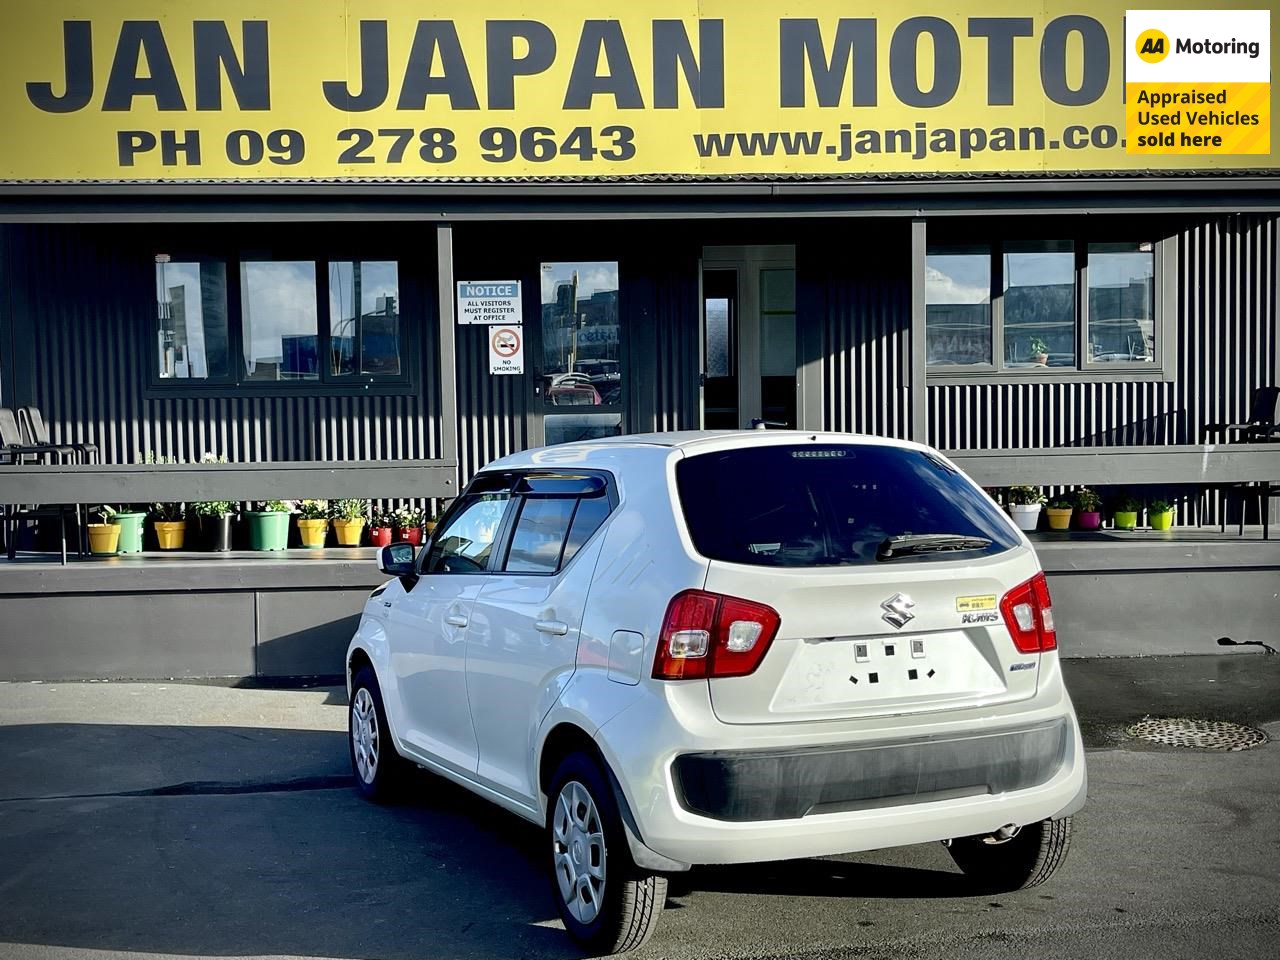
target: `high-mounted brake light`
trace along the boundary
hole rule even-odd
[[[688,590],[674,596],[667,609],[658,642],[653,671],[653,678],[667,680],[732,677],[748,675],[756,669],[763,658],[780,625],[780,617],[771,607],[750,601],[699,590]]]
[[[1043,573],[1037,573],[1034,577],[1006,593],[1000,602],[1000,609],[1015,646],[1020,653],[1029,654],[1056,649],[1056,634],[1047,582]]]

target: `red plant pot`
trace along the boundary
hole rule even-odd
[[[370,541],[373,546],[381,547],[390,545],[392,541],[392,527],[375,527],[370,529]]]
[[[422,540],[422,527],[414,527],[412,528],[397,528],[397,540],[417,546],[421,544]]]
[[[1078,512],[1076,517],[1078,528],[1082,530],[1096,530],[1100,528],[1101,522],[1101,512]]]

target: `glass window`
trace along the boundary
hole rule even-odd
[[[467,496],[457,511],[452,515],[443,531],[434,536],[427,561],[424,567],[424,573],[482,573],[487,567],[489,556],[510,496],[504,492]]]
[[[230,373],[230,356],[225,263],[171,262],[168,256],[159,254],[156,258],[157,340],[157,368],[160,379],[185,380],[226,379]]]
[[[1049,241],[1045,242],[1013,242],[1005,244],[1003,262],[1003,355],[1005,367],[1029,369],[1076,366],[1076,294],[1074,249],[1072,241]]]
[[[242,328],[245,375],[249,381],[273,380],[306,381],[319,379],[319,337],[315,264],[309,261],[252,261],[241,263]]]
[[[514,533],[504,569],[509,572],[552,573],[556,571],[577,500],[572,498],[525,499]]]
[[[616,405],[621,404],[622,376],[620,357],[619,281],[617,262],[562,262],[541,264],[541,297],[543,392],[546,404],[553,407]]]
[[[990,365],[993,361],[991,346],[992,338],[991,287],[992,258],[990,246],[930,246],[926,259],[926,361],[929,366]]]
[[[759,271],[760,297],[760,340],[761,412],[764,420],[792,427],[796,424],[796,388],[795,270],[791,268],[764,268]]]
[[[706,377],[718,377],[732,376],[731,334],[730,329],[730,300],[725,297],[707,297],[705,301],[706,343]]]
[[[395,261],[343,261],[328,263],[330,343],[330,372],[334,377],[358,374],[373,376],[397,376],[401,373],[398,268]]]
[[[622,414],[583,413],[585,414],[549,414],[544,417],[544,441],[546,445],[579,442],[610,436],[616,436],[622,433]]]
[[[1154,274],[1154,245],[1148,243],[1089,243],[1087,262],[1088,292],[1087,316],[1088,320],[1087,341],[1090,360],[1094,362],[1154,362],[1155,347]]]
[[[601,525],[611,512],[611,506],[607,495],[581,499],[575,512],[563,555],[562,566],[566,565]]]
[[[709,559],[755,566],[815,567],[876,564],[885,538],[908,534],[951,534],[990,540],[987,547],[950,553],[909,555],[892,563],[970,561],[976,556],[1000,553],[1017,545],[1016,535],[993,501],[966,481],[949,464],[927,452],[890,447],[839,444],[823,445],[748,447],[687,457],[678,463],[675,476],[683,513],[696,550]]]

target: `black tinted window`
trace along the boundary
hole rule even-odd
[[[553,573],[557,568],[577,500],[572,498],[541,498],[525,500],[513,536],[505,567],[510,572]]]
[[[677,483],[684,515],[697,551],[711,559],[752,565],[798,567],[877,563],[877,552],[887,537],[911,534],[953,534],[991,540],[985,549],[946,554],[914,556],[903,562],[968,559],[1009,549],[1019,542],[996,505],[940,459],[925,452],[892,447],[817,444],[739,449],[687,457],[677,465]]]
[[[581,499],[576,510],[564,552],[562,564],[567,564],[583,545],[606,519],[611,509],[609,499],[603,495],[598,497]]]

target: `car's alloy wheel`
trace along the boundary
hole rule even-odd
[[[352,769],[357,790],[368,799],[380,802],[394,799],[406,773],[411,769],[410,764],[399,755],[392,740],[379,685],[372,667],[366,666],[358,671],[353,679],[348,713],[349,725],[349,749]]]
[[[368,688],[362,687],[355,692],[352,705],[351,739],[357,774],[367,785],[372,783],[376,778],[380,745],[380,735],[376,709]]]
[[[577,781],[573,780],[564,784],[556,801],[552,819],[552,837],[554,869],[560,892],[567,908],[578,921],[584,924],[591,924],[599,914],[605,890],[607,861],[605,837],[597,808],[587,788]]]

